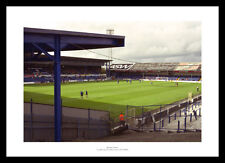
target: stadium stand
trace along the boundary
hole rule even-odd
[[[201,81],[201,62],[188,62],[154,63],[145,63],[123,64],[114,64],[110,65],[110,68],[102,69],[110,60],[95,59],[85,58],[71,57],[67,57],[63,56],[61,59],[61,78],[62,82],[85,81],[91,81],[106,80],[108,71],[110,71],[110,76],[112,76],[112,79],[132,79],[136,80],[141,79],[157,80],[161,77],[167,77],[168,80],[185,81]],[[31,58],[25,57],[29,55],[25,55],[24,64],[24,83],[35,82],[39,83],[50,82],[54,82],[54,68],[53,62],[49,61],[43,61],[46,56],[42,55],[39,56],[38,59],[35,57]]]
[[[176,62],[172,63],[140,63],[130,64],[128,67],[130,68],[125,68],[124,64],[118,65],[120,64],[115,64],[111,65],[111,70],[113,75],[117,78],[125,78],[138,79],[143,78],[152,80],[156,80],[160,77],[167,77],[169,81],[170,80],[184,81],[199,81],[201,78],[201,63],[199,62]]]
[[[96,59],[71,57],[67,57],[63,56],[62,58],[61,56],[61,81],[63,82],[80,81],[89,81],[102,80],[106,79],[106,73],[102,71],[101,67],[105,65],[105,63],[109,62],[109,60]],[[54,75],[53,62],[49,61],[41,62],[38,61],[40,60],[32,60],[29,58],[25,58],[24,63],[24,83],[28,83],[32,82],[37,83],[54,82]],[[44,59],[44,55],[39,58]]]
[[[133,64],[112,64],[111,66],[110,64],[110,69],[121,71],[121,70],[125,70],[125,71],[130,69],[131,67],[132,69]]]
[[[161,71],[174,70],[174,69],[176,65],[175,63],[137,63],[135,64],[134,64],[132,68],[130,70],[134,71],[137,70],[146,71],[151,70],[149,71],[154,70]]]

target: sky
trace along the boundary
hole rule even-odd
[[[171,12],[174,10],[166,10],[162,15],[154,8],[144,7],[128,8],[112,7],[86,8],[80,7],[71,8],[69,7],[65,9],[61,8],[58,10],[63,12],[58,12],[53,7],[50,11],[46,8],[40,9],[33,7],[27,9],[32,16],[27,16],[23,24],[27,27],[53,29],[73,31],[93,33],[99,33],[106,34],[106,29],[114,29],[114,34],[125,36],[125,47],[112,48],[112,57],[125,60],[127,61],[124,61],[113,59],[113,63],[130,63],[139,62],[143,63],[152,62],[201,62],[201,21],[199,20],[185,18],[186,15],[179,17],[180,9],[176,12]],[[96,49],[89,51],[85,50],[79,51],[61,52],[61,56],[69,56],[89,58],[109,59],[109,57],[105,57],[101,55],[110,56],[110,49]],[[51,13],[55,13],[46,15],[44,11]],[[36,13],[35,10],[39,10]]]
[[[197,62],[201,62],[201,23],[193,21],[173,22],[163,22],[141,21],[137,21],[117,22],[115,21],[110,23],[106,22],[100,22],[96,23],[92,22],[74,23],[70,23],[62,25],[61,28],[64,29],[70,25],[70,29],[76,29],[79,25],[80,29],[86,29],[86,31],[100,31],[97,33],[104,33],[109,28],[114,29],[114,35],[125,35],[125,47],[119,48],[112,48],[112,57],[135,62]],[[90,50],[97,53],[93,53],[89,51],[75,52],[69,53],[65,51],[65,55],[96,58],[107,58],[97,54],[101,54],[109,56],[111,51],[108,49],[100,49],[98,50]],[[119,60],[115,60],[114,63],[122,62]]]

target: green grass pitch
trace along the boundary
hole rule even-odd
[[[106,81],[104,82],[94,82],[72,83],[65,83],[61,84],[61,89],[62,105],[64,106],[80,108],[102,110],[109,111],[112,119],[116,120],[121,112],[125,113],[127,105],[136,105],[134,106],[150,105],[167,104],[175,102],[184,99],[188,97],[188,93],[191,92],[195,95],[201,93],[196,91],[197,85],[201,89],[201,83],[195,83],[179,82],[178,88],[175,84],[175,82],[152,81],[152,85],[150,81],[138,82],[140,81],[134,81],[130,84],[129,82],[125,81],[120,81],[119,84],[115,81]],[[54,84],[34,84],[32,85],[24,85],[24,101],[28,103],[32,97],[33,103],[54,104]],[[88,97],[86,97],[84,93],[83,100],[80,95],[80,91],[84,91],[88,90]]]

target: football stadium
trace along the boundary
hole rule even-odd
[[[126,131],[156,133],[172,133],[181,134],[189,132],[201,132],[201,62],[168,62],[134,63],[112,64],[113,59],[102,59],[60,56],[60,51],[82,50],[104,48],[117,48],[124,47],[125,36],[64,31],[30,28],[24,28],[24,141],[86,141],[84,140],[95,141],[106,137],[119,135]],[[49,54],[54,51],[54,55]]]

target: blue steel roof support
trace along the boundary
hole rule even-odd
[[[39,46],[35,43],[32,43],[32,45],[36,47],[36,48],[47,56],[50,60],[54,60],[54,56],[51,55],[46,51]],[[39,52],[39,54],[40,54],[40,53]]]
[[[60,142],[61,140],[61,118],[62,114],[61,101],[61,80],[60,73],[61,75],[60,57],[60,37],[61,36],[57,35],[55,37],[55,43],[54,60],[54,104],[55,122],[55,140],[56,142]]]

